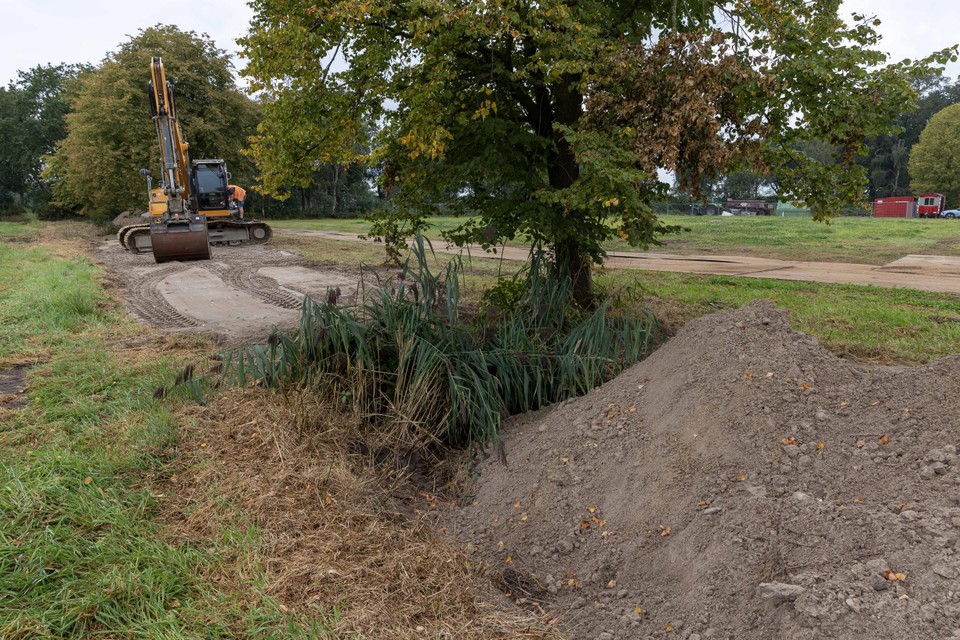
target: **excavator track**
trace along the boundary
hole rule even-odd
[[[268,243],[272,237],[272,230],[269,225],[258,220],[241,221],[235,220],[208,220],[208,233],[211,245],[218,246],[238,246]],[[151,253],[150,224],[135,224],[122,227],[117,234],[118,241],[125,249],[135,253]]]
[[[145,234],[149,238],[149,224],[135,224],[124,226],[118,231],[117,236],[119,243],[127,250],[137,253],[144,253],[148,251],[138,250],[136,243],[132,241],[135,236]]]
[[[208,226],[211,237],[211,244],[222,245],[267,244],[272,237],[272,229],[265,223],[255,219],[251,220],[224,220],[208,219]],[[239,238],[241,230],[246,232],[246,239]]]

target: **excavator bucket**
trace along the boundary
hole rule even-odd
[[[187,220],[167,221],[157,220],[152,223],[150,228],[151,243],[155,261],[161,263],[173,261],[205,260],[210,259],[210,249],[206,218],[204,215],[191,215]]]

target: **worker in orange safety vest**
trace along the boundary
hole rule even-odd
[[[244,204],[246,196],[246,190],[239,186],[235,185],[228,185],[228,193],[237,207],[239,218],[243,220],[244,212]]]

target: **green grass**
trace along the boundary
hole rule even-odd
[[[691,318],[722,309],[735,308],[757,299],[768,299],[789,310],[793,327],[815,337],[828,349],[836,354],[884,363],[917,364],[942,356],[960,353],[960,296],[903,289],[890,289],[867,286],[827,284],[715,276],[704,276],[659,272],[634,272],[616,271],[598,278],[598,283],[613,290],[622,290],[630,304],[652,304],[660,317],[676,327]]]
[[[63,259],[36,245],[26,249],[0,242],[0,363],[41,361],[31,369],[27,407],[6,412],[0,425],[0,636],[5,639],[116,637],[121,638],[319,638],[322,627],[298,625],[265,595],[264,576],[255,563],[241,591],[218,587],[207,575],[231,571],[228,558],[249,554],[258,544],[257,533],[241,522],[237,532],[204,549],[167,543],[155,519],[162,501],[155,484],[177,441],[177,420],[170,405],[183,399],[153,400],[151,391],[169,378],[180,363],[173,354],[140,358],[121,357],[110,346],[115,340],[133,338],[141,330],[124,317],[97,283],[98,269],[85,259]]]
[[[0,239],[28,239],[37,234],[42,227],[42,223],[34,219],[16,222],[10,221],[0,221]]]
[[[680,225],[690,229],[680,234],[663,237],[664,245],[650,249],[654,251],[687,254],[741,255],[796,260],[885,264],[909,254],[960,255],[960,220],[891,219],[859,217],[838,218],[827,224],[814,222],[810,218],[682,216],[662,216],[665,224]],[[311,220],[283,220],[270,222],[276,228],[324,230],[363,234],[368,228],[367,221],[356,219],[315,219]],[[431,218],[432,227],[427,231],[427,237],[438,238],[440,232],[456,227],[462,219],[448,217]],[[607,249],[617,251],[637,250],[617,238],[608,242]]]

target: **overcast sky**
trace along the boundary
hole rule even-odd
[[[219,47],[234,54],[238,49],[235,40],[245,34],[253,11],[240,0],[57,0],[0,0],[0,18],[4,23],[0,43],[0,85],[5,86],[21,71],[45,63],[99,63],[104,56],[141,29],[160,23],[177,25],[180,29],[209,34]],[[881,48],[891,54],[894,59],[917,58],[960,41],[960,3],[955,0],[843,0],[846,10],[875,15],[884,23],[878,28],[883,37]],[[960,75],[960,64],[954,62],[946,69],[946,75],[954,78]],[[243,61],[236,61],[238,69]]]

